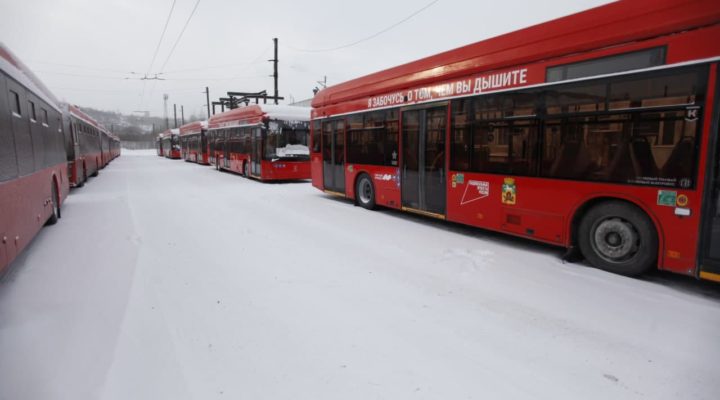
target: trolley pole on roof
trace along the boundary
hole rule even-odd
[[[272,61],[274,65],[274,72],[272,76],[274,79],[274,101],[277,106],[278,102],[279,95],[278,88],[278,38],[273,38],[274,46],[274,58],[267,61]]]
[[[207,112],[208,120],[211,116],[210,111],[211,102],[210,104],[209,93],[209,87],[206,87],[205,90],[207,105]]]
[[[177,113],[177,109],[176,104],[173,104],[174,110],[174,128],[177,128],[178,126]]]

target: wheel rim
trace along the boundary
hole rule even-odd
[[[640,236],[636,228],[629,222],[620,218],[615,217],[605,219],[596,223],[592,231],[590,241],[595,251],[600,257],[609,262],[616,263],[624,262],[631,259],[637,254],[640,247]]]
[[[359,196],[360,200],[363,204],[367,204],[371,202],[373,194],[372,193],[372,186],[368,179],[363,178],[360,182],[359,187]]]

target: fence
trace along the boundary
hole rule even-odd
[[[150,149],[154,149],[155,145],[154,141],[122,141],[121,144],[122,148],[133,150]]]

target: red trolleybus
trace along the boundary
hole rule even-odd
[[[262,180],[293,180],[310,178],[309,151],[308,147],[310,108],[304,107],[269,105],[250,105],[212,116],[208,122],[208,137],[210,160],[217,168],[231,171]]]
[[[101,129],[100,132],[101,154],[101,168],[103,168],[111,161],[110,149],[111,133],[104,129]]]
[[[11,52],[0,43],[0,275],[7,267],[30,242],[44,224],[54,224],[60,216],[60,208],[69,191],[69,185],[62,127],[62,112],[56,99],[25,65],[18,60]]]
[[[66,140],[66,147],[71,186],[76,187],[82,186],[87,180],[88,176],[97,176],[99,169],[104,168],[102,149],[102,136],[105,129],[100,125],[91,117],[80,110],[77,106],[71,105],[66,105],[66,130],[69,134]]]
[[[207,121],[199,121],[186,124],[179,128],[179,134],[182,158],[187,161],[195,162],[199,164],[209,165],[206,133],[207,127]]]
[[[340,84],[319,92],[313,100],[312,183],[319,189],[345,196],[370,209],[377,204],[580,250],[592,266],[632,276],[653,267],[720,282],[720,144],[718,140],[718,65],[720,50],[720,9],[716,0],[636,0],[613,3],[433,56]]]
[[[163,133],[159,133],[161,134],[158,134],[155,140],[155,142],[156,154],[161,157],[164,156],[162,143]]]
[[[181,150],[179,136],[179,129],[174,128],[164,131],[160,136],[160,140],[161,152],[164,157],[172,159],[181,159]]]
[[[110,159],[111,161],[120,156],[121,154],[121,142],[118,136],[111,134],[110,137]]]

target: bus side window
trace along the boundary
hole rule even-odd
[[[16,93],[7,90],[6,85],[6,78],[0,74],[0,93],[4,93],[0,98],[0,182],[9,180],[17,177],[18,173],[12,125],[13,112],[15,112],[15,106],[19,112],[19,101]],[[17,101],[18,103],[12,105],[13,101]]]
[[[322,133],[321,122],[318,120],[313,121],[312,144],[312,153],[316,153],[320,152],[321,148],[321,135]]]

